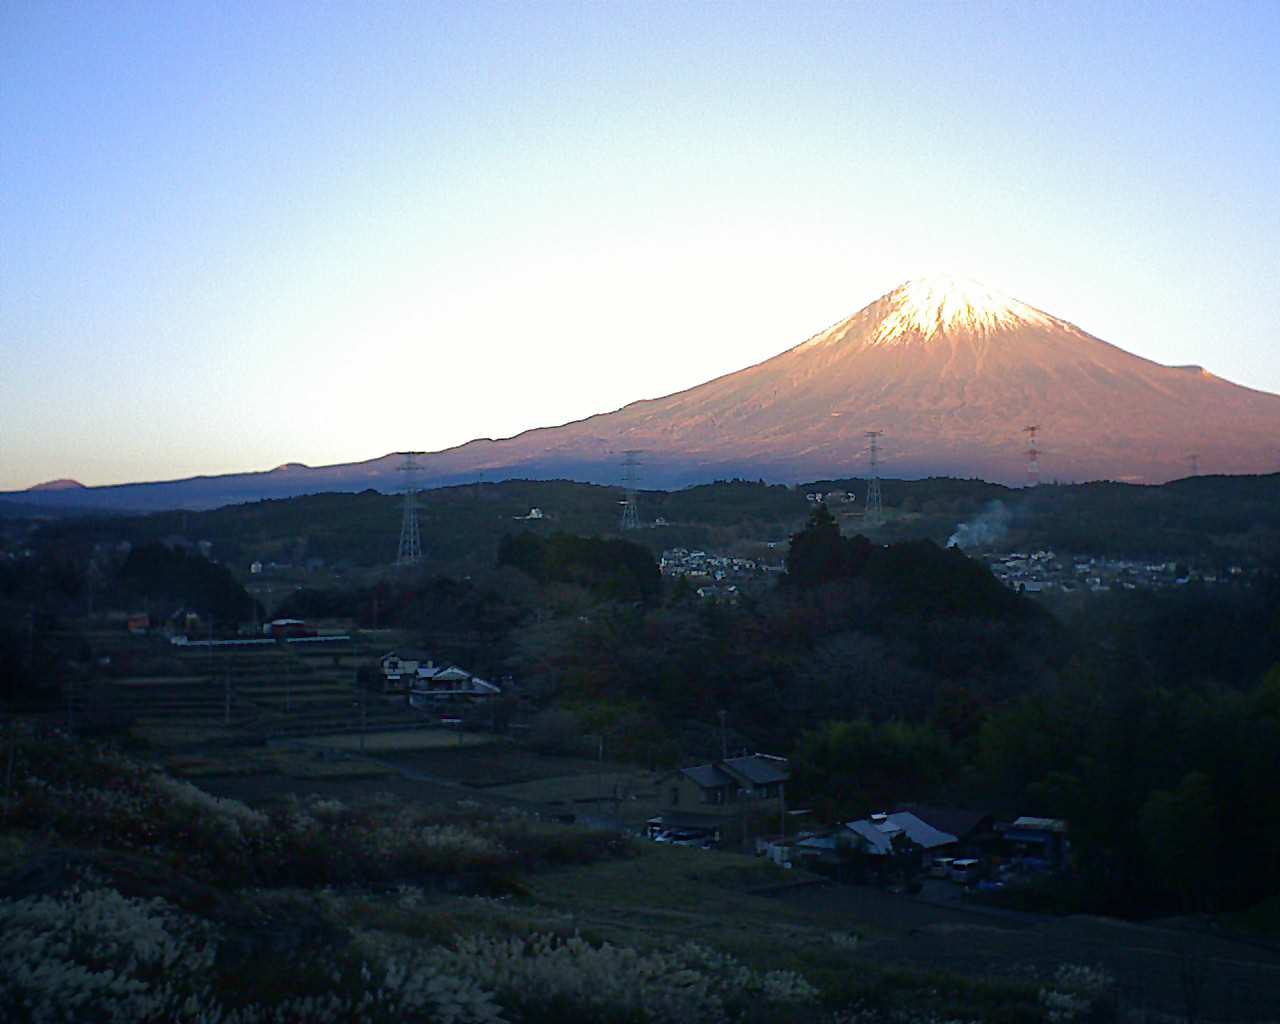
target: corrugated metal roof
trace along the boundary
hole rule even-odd
[[[1036,829],[1060,833],[1065,833],[1067,829],[1067,823],[1061,819],[1021,816],[1012,823],[1012,828]]]
[[[896,812],[888,816],[888,821],[901,829],[913,843],[928,849],[957,842],[956,836],[937,829],[910,812]]]
[[[865,819],[847,823],[846,827],[864,839],[874,854],[882,855],[892,852],[892,839],[897,834],[904,834],[909,841],[927,850],[957,842],[956,836],[939,831],[908,812],[898,812],[886,816],[882,823]]]
[[[869,820],[863,819],[857,821],[846,823],[846,827],[864,840],[872,854],[879,855],[888,855],[892,849],[890,837]]]

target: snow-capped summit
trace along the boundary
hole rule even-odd
[[[1053,318],[1022,302],[967,278],[940,275],[906,282],[887,296],[893,309],[884,318],[875,337],[876,344],[893,344],[916,334],[927,340],[937,334],[958,330],[973,333],[988,332],[1033,324],[1048,326],[1054,322]]]
[[[853,317],[831,327],[805,342],[801,347],[818,347],[855,340],[862,346],[893,346],[926,342],[951,334],[984,335],[1036,325],[1048,327],[1062,322],[1038,309],[970,278],[950,275],[935,275],[906,281]],[[868,321],[876,324],[873,331],[863,330]]]

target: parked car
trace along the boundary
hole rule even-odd
[[[945,879],[950,877],[950,869],[955,860],[953,857],[946,856],[935,858],[932,862],[929,869],[929,876],[934,878]]]
[[[710,837],[699,833],[680,830],[665,830],[657,833],[654,837],[654,842],[663,843],[675,846],[694,847],[705,849],[711,849],[715,847],[715,841]]]
[[[964,858],[952,861],[949,870],[951,880],[964,884],[972,884],[978,881],[982,873],[982,862],[972,858]]]

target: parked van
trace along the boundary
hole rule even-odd
[[[962,884],[972,884],[978,881],[981,875],[981,861],[971,858],[953,860],[949,869],[951,879]]]
[[[942,879],[946,879],[950,877],[950,869],[956,858],[946,856],[934,858],[930,866],[929,871],[930,877]]]

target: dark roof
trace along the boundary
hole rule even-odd
[[[723,762],[724,767],[735,774],[743,776],[755,785],[765,785],[778,782],[786,782],[789,778],[788,763],[785,759],[756,754],[732,759]]]
[[[704,830],[714,830],[725,826],[727,820],[722,816],[710,815],[668,810],[659,815],[649,819],[646,824],[668,828],[680,828]]]
[[[908,803],[899,806],[896,810],[910,813],[934,828],[963,840],[977,832],[993,830],[994,824],[993,815],[989,812]]]
[[[714,764],[708,764],[682,769],[683,773],[702,788],[713,788],[733,784],[735,780]]]
[[[403,648],[389,652],[384,658],[396,657],[402,661],[413,661],[424,662],[430,659],[430,655],[427,651],[417,648]]]
[[[746,782],[754,786],[787,781],[790,777],[786,759],[760,755],[749,755],[683,769],[683,773],[703,789],[714,788]]]

